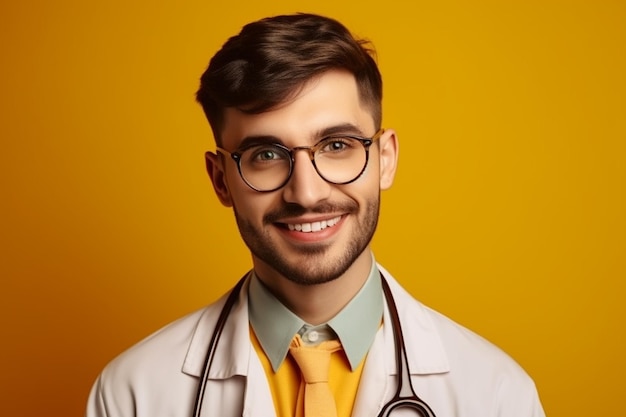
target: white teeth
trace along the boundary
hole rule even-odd
[[[314,232],[318,232],[328,227],[331,227],[337,224],[341,218],[341,215],[332,219],[326,220],[310,223],[294,224],[288,223],[287,225],[290,231],[299,231],[307,233]]]

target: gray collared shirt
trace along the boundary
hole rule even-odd
[[[352,371],[356,369],[367,353],[381,324],[383,313],[383,296],[379,271],[372,255],[372,265],[368,278],[363,286],[348,304],[334,317],[325,324],[313,326],[305,322],[286,307],[261,283],[257,276],[253,273],[250,281],[249,292],[249,311],[250,323],[260,343],[272,366],[273,370],[277,371],[287,354],[290,343],[297,332],[307,344],[316,344],[326,340],[338,338],[342,345],[350,364]]]

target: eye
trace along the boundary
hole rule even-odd
[[[255,155],[255,159],[264,160],[272,160],[277,158],[277,155],[275,151],[271,149],[265,149],[261,151],[260,151]]]
[[[351,138],[334,137],[332,138],[328,138],[322,141],[321,146],[318,152],[321,153],[341,153],[353,149],[355,145],[355,140]]]
[[[250,148],[245,151],[245,159],[251,163],[263,163],[279,161],[282,161],[290,157],[284,149],[273,145],[265,145],[263,146],[258,146]]]

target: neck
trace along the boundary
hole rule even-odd
[[[319,284],[306,285],[298,284],[279,274],[268,265],[257,258],[253,258],[255,271],[259,279],[281,302],[295,314],[307,323],[314,325],[326,323],[340,312],[358,292],[367,280],[372,266],[372,256],[369,249],[365,249],[346,272],[334,280]]]

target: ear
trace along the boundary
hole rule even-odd
[[[224,167],[222,158],[212,152],[205,152],[205,158],[206,168],[212,183],[213,187],[218,198],[223,205],[230,208],[233,205],[231,196],[226,181]]]
[[[389,189],[393,183],[397,167],[399,146],[396,132],[392,129],[387,129],[380,138],[379,142],[380,174],[380,186],[381,190]]]

